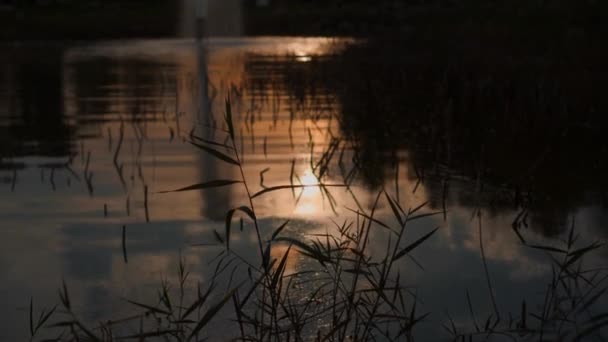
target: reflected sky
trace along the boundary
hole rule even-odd
[[[162,194],[158,193],[216,179],[239,179],[238,169],[194,148],[186,141],[193,135],[223,143],[227,138],[223,117],[224,99],[230,90],[235,114],[236,147],[242,152],[245,176],[254,191],[278,185],[299,184],[308,188],[275,192],[255,198],[255,210],[266,238],[286,219],[292,220],[283,234],[298,238],[335,231],[332,221],[353,218],[352,209],[372,207],[379,189],[357,179],[350,190],[330,188],[335,207],[322,189],[313,185],[319,183],[318,171],[325,152],[340,141],[321,181],[340,185],[358,162],[351,142],[345,139],[339,118],[343,107],[337,96],[308,78],[311,66],[330,57],[343,42],[324,38],[207,39],[202,45],[186,40],[104,42],[80,46],[53,47],[39,46],[12,47],[0,54],[2,67],[0,77],[0,221],[0,295],[5,303],[0,340],[17,340],[27,333],[27,306],[32,295],[41,306],[53,304],[62,278],[69,284],[78,311],[92,321],[128,311],[121,298],[152,299],[162,278],[175,281],[180,252],[192,271],[192,277],[204,282],[213,266],[208,262],[223,249],[217,246],[193,247],[215,243],[213,230],[223,231],[226,211],[247,204],[245,188],[238,186],[200,191]],[[483,313],[491,310],[479,252],[479,234],[475,203],[470,179],[453,179],[447,199],[441,197],[442,181],[432,178],[420,183],[410,150],[403,148],[397,153],[398,167],[386,168],[378,164],[386,190],[406,209],[430,202],[424,213],[447,208],[447,214],[418,221],[410,227],[412,241],[438,226],[440,232],[413,255],[421,265],[408,261],[399,266],[407,276],[406,282],[418,289],[425,310],[438,313],[421,328],[425,336],[446,337],[432,325],[443,320],[446,310],[466,326],[466,290]],[[520,209],[484,206],[482,218],[484,246],[500,306],[516,312],[523,294],[534,298],[551,272],[542,253],[524,249],[510,227]],[[600,228],[607,218],[601,205],[584,205],[565,215],[576,220],[582,235],[605,237]],[[231,247],[250,260],[258,259],[254,230],[246,222],[244,230],[232,236]],[[310,267],[304,257],[292,251],[287,263],[288,274]],[[525,235],[534,241],[547,241],[531,218]],[[371,246],[380,256],[386,252],[383,232],[378,232]],[[126,225],[129,263],[122,261],[121,226]],[[393,218],[388,203],[380,202],[377,216],[388,222]],[[285,245],[272,250],[278,258],[287,250]],[[604,262],[604,249],[598,258]]]

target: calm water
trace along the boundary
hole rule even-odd
[[[247,203],[242,186],[167,194],[158,193],[216,179],[239,179],[238,170],[200,151],[185,141],[192,134],[223,142],[223,101],[230,89],[234,109],[238,147],[243,153],[245,175],[255,192],[265,187],[289,184],[292,165],[299,184],[317,184],[310,159],[318,161],[333,144],[339,143],[323,182],[341,184],[344,171],[357,170],[351,193],[338,188],[331,190],[337,204],[334,212],[325,195],[314,186],[294,195],[289,189],[256,198],[256,213],[261,220],[263,234],[268,235],[286,219],[292,219],[284,235],[300,238],[334,230],[332,220],[341,221],[355,217],[348,209],[370,208],[379,190],[386,189],[407,209],[429,201],[425,211],[447,211],[417,222],[409,229],[411,241],[438,226],[440,231],[413,253],[423,268],[407,259],[399,267],[422,300],[420,311],[433,313],[420,328],[420,335],[430,340],[447,339],[447,333],[438,328],[448,312],[458,324],[469,325],[466,295],[467,289],[480,317],[492,310],[479,247],[478,209],[482,211],[483,244],[500,310],[518,312],[522,298],[540,302],[542,288],[551,275],[551,266],[544,252],[523,247],[512,229],[513,220],[519,216],[527,240],[555,245],[574,221],[583,241],[604,240],[608,233],[603,224],[608,221],[603,194],[584,173],[570,177],[562,164],[543,175],[548,181],[532,194],[492,179],[491,175],[502,175],[502,167],[485,179],[473,177],[462,167],[440,164],[428,158],[432,145],[419,144],[420,139],[402,140],[390,152],[382,137],[390,136],[368,120],[384,120],[382,116],[365,118],[347,116],[354,103],[324,82],[317,72],[335,57],[338,40],[310,38],[212,39],[201,44],[185,40],[104,42],[84,45],[51,44],[3,46],[0,55],[0,296],[3,307],[0,323],[0,341],[19,340],[28,334],[28,304],[31,296],[38,307],[54,305],[63,278],[68,285],[77,311],[87,320],[96,321],[131,313],[123,298],[152,302],[161,279],[175,280],[180,252],[192,272],[193,285],[208,278],[213,259],[223,247],[196,247],[192,245],[215,243],[213,229],[223,232],[226,211]],[[232,248],[253,261],[257,258],[255,236],[247,229],[232,236]],[[310,267],[310,262],[294,254],[288,263],[291,271]],[[381,200],[378,216],[390,223],[392,215],[389,204]],[[590,258],[590,263],[605,264],[608,253],[604,247]],[[120,239],[123,224],[126,228],[128,263],[124,262]],[[534,195],[540,205],[524,207],[517,198]],[[372,238],[372,249],[383,255],[386,241]],[[426,134],[434,129],[421,127],[419,132],[403,131],[400,136]],[[377,162],[371,155],[382,154],[393,162]],[[455,152],[453,158],[467,165],[466,157]],[[369,125],[370,134],[357,134],[364,125]],[[593,168],[591,164],[575,158],[574,162]],[[547,191],[561,185],[566,191]],[[282,249],[272,249],[280,257]]]

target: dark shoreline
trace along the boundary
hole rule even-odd
[[[0,11],[0,42],[31,41],[80,41],[105,40],[131,38],[155,38],[176,36],[176,6],[169,2],[160,2],[149,6],[112,4],[103,6],[39,7]]]
[[[338,36],[383,38],[394,37],[401,39],[414,36],[422,37],[430,42],[482,38],[493,39],[497,45],[505,38],[524,40],[531,43],[565,37],[574,40],[593,38],[602,38],[608,35],[608,26],[602,13],[608,13],[608,4],[599,3],[582,5],[552,5],[504,4],[500,2],[490,5],[463,3],[455,5],[413,5],[381,3],[372,6],[354,1],[348,5],[293,3],[266,8],[245,5],[243,10],[244,36]],[[177,36],[178,9],[175,1],[153,1],[144,5],[134,2],[115,3],[111,2],[102,5],[36,6],[13,10],[0,10],[0,41],[61,40],[98,40],[136,38],[165,38]]]

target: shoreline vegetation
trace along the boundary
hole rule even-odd
[[[127,297],[124,304],[133,306],[139,312],[127,317],[116,317],[91,325],[80,318],[69,295],[68,285],[64,282],[59,292],[60,304],[50,309],[36,309],[30,299],[29,315],[31,342],[50,335],[53,341],[100,341],[133,340],[197,341],[212,337],[209,325],[230,307],[233,335],[223,337],[243,341],[328,341],[415,340],[415,329],[433,313],[422,311],[422,300],[411,286],[404,286],[397,263],[408,258],[416,262],[411,253],[432,239],[440,227],[423,232],[413,239],[407,228],[415,221],[447,214],[443,211],[424,212],[427,202],[406,210],[387,190],[380,190],[369,208],[354,209],[355,219],[335,220],[336,234],[325,233],[296,238],[285,235],[291,224],[287,221],[270,231],[263,231],[256,214],[255,199],[279,191],[299,191],[306,187],[318,187],[332,207],[336,205],[330,190],[337,187],[349,190],[350,182],[345,174],[343,184],[324,184],[323,175],[334,154],[328,151],[318,160],[310,159],[318,184],[297,184],[292,174],[288,183],[252,192],[246,179],[233,123],[231,102],[227,98],[223,125],[216,127],[227,138],[222,142],[204,139],[193,133],[186,139],[193,147],[239,171],[236,179],[217,179],[166,192],[200,191],[236,186],[244,187],[249,204],[227,211],[224,231],[214,230],[215,241],[211,244],[223,249],[213,260],[216,271],[192,289],[188,267],[181,258],[176,270],[178,283],[161,282],[157,301],[143,303]],[[493,310],[488,314],[479,312],[466,293],[470,318],[468,322],[455,321],[447,313],[442,325],[452,341],[475,341],[498,337],[515,341],[538,340],[561,340],[582,341],[593,336],[601,338],[601,330],[608,325],[608,314],[597,310],[596,303],[601,303],[607,290],[608,270],[585,265],[586,256],[604,247],[599,241],[587,242],[577,232],[574,223],[558,245],[540,245],[530,241],[518,231],[521,224],[516,217],[513,228],[523,246],[546,254],[551,270],[547,284],[536,284],[540,292],[535,301],[522,297],[520,310],[516,312],[501,312],[484,252],[482,214],[481,208],[472,218],[478,226],[479,248]],[[230,241],[248,229],[255,237],[256,259],[242,257],[237,249],[231,248]],[[311,261],[310,266],[287,274],[288,258],[295,252]],[[372,255],[370,239],[386,235],[386,255]],[[375,215],[381,205],[390,207],[393,217],[390,222],[385,222]],[[123,227],[122,244],[125,263],[129,244]],[[232,222],[240,218],[240,233]],[[281,246],[279,255],[271,251]]]

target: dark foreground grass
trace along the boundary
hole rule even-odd
[[[405,211],[396,199],[383,190],[379,191],[371,208],[357,208],[354,219],[335,224],[335,234],[319,234],[305,240],[288,237],[281,233],[290,226],[288,221],[279,226],[268,236],[261,231],[256,212],[254,199],[261,196],[269,196],[276,191],[296,191],[308,186],[320,187],[328,202],[332,202],[331,187],[349,188],[348,175],[344,175],[344,184],[296,184],[292,173],[289,184],[267,188],[254,193],[245,179],[241,158],[236,141],[230,101],[226,101],[224,133],[228,136],[224,143],[209,140],[190,134],[192,145],[239,170],[240,179],[219,179],[186,187],[175,191],[203,191],[210,188],[244,186],[250,204],[227,211],[225,231],[213,231],[217,243],[225,248],[215,260],[215,271],[207,277],[207,281],[194,289],[188,288],[190,274],[182,258],[177,269],[178,283],[175,288],[165,281],[160,285],[157,302],[143,303],[129,299],[124,301],[139,312],[129,317],[113,317],[94,326],[88,326],[74,311],[68,285],[64,283],[59,292],[60,304],[52,309],[40,310],[30,301],[29,320],[31,340],[64,341],[118,341],[122,340],[201,341],[209,338],[214,320],[223,319],[228,311],[233,326],[227,339],[246,341],[414,341],[416,328],[432,314],[420,311],[420,299],[410,287],[404,285],[400,272],[396,265],[434,236],[440,227],[427,232],[413,241],[407,233],[409,225],[414,221],[446,212],[421,213],[426,203]],[[542,306],[530,305],[523,297],[520,312],[501,312],[496,304],[488,317],[479,316],[468,295],[467,301],[473,329],[465,329],[448,317],[444,327],[453,341],[478,341],[501,337],[516,341],[570,341],[602,338],[599,333],[608,323],[608,313],[596,311],[594,305],[604,299],[608,274],[606,269],[589,269],[584,266],[585,257],[603,246],[597,242],[582,246],[573,225],[560,246],[544,246],[528,242],[520,231],[521,220],[519,216],[512,225],[523,246],[545,252],[552,269],[551,278],[544,288]],[[237,232],[232,228],[233,218],[238,215],[251,222],[248,226],[255,230],[258,253],[257,261],[244,258],[229,243]],[[297,253],[310,261],[314,267],[294,273],[286,273],[289,253]],[[373,255],[370,249],[370,240],[378,228],[388,234],[385,255]],[[337,147],[332,144],[319,160],[310,162],[317,176],[323,174]],[[480,249],[492,302],[496,303],[492,282],[485,261],[481,212],[478,212]],[[391,208],[395,223],[389,224],[377,218],[376,212],[381,200]],[[237,264],[247,268],[247,279],[237,281],[234,274]],[[273,259],[272,248],[286,247],[283,254]],[[123,256],[127,263],[125,231],[123,227]]]

